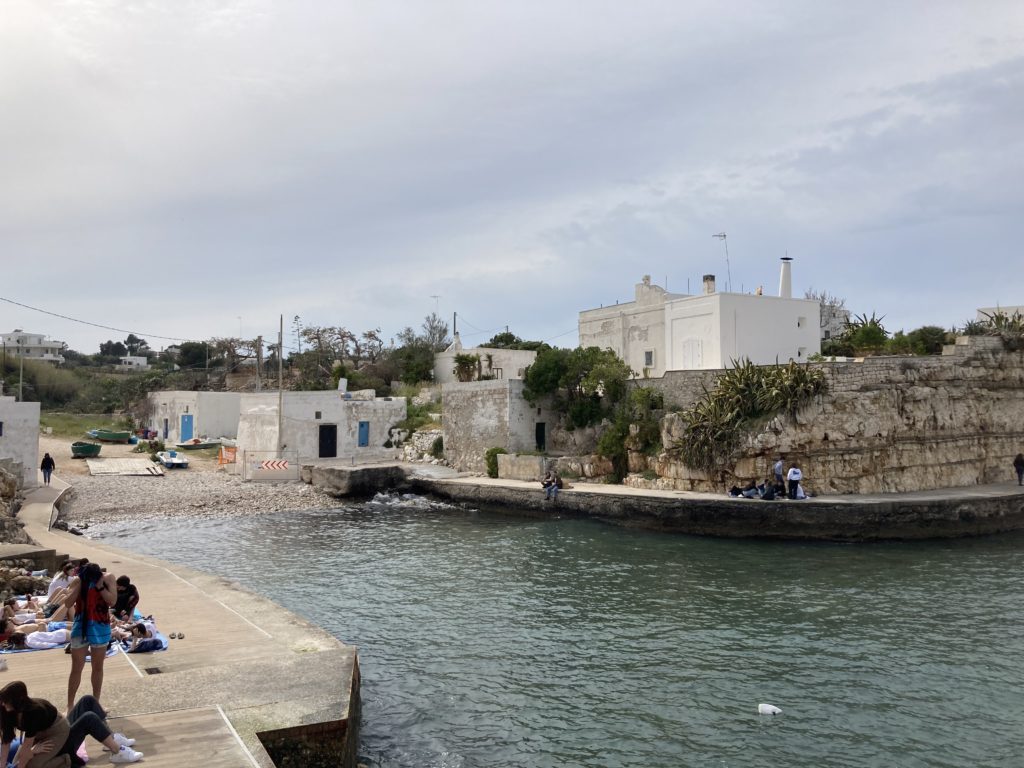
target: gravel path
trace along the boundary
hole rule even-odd
[[[195,516],[208,517],[267,513],[276,511],[339,507],[339,500],[305,483],[266,483],[244,482],[225,473],[195,472],[188,470],[169,471],[162,477],[136,476],[79,476],[69,479],[74,489],[62,507],[60,517],[70,525],[78,527],[93,523],[176,516]]]

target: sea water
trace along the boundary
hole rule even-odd
[[[224,575],[308,618],[359,649],[363,700],[361,758],[369,766],[459,767],[680,766],[1024,766],[1024,535],[946,541],[849,545],[721,540],[627,530],[587,520],[547,519],[456,507],[419,497],[380,494],[373,500],[333,509],[199,520],[173,519],[93,526],[89,533],[122,547]],[[781,707],[781,716],[758,715],[760,702]]]

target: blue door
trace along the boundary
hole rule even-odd
[[[186,414],[181,416],[179,442],[184,442],[193,438],[193,414]]]
[[[360,421],[358,427],[358,447],[368,447],[369,443],[369,429],[370,425],[368,421]]]

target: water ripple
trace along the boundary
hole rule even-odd
[[[369,502],[328,510],[211,520],[155,520],[140,526],[94,526],[89,535],[116,539],[119,545],[218,572],[278,600],[360,647],[364,698],[362,761],[375,768],[414,766],[433,768],[611,766],[654,768],[684,766],[1017,766],[1024,751],[1024,607],[1024,536],[946,542],[863,546],[717,541],[622,530],[584,521],[520,518],[409,495],[379,494]],[[756,705],[764,700],[784,708],[781,718],[758,717]]]

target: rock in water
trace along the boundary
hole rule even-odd
[[[764,703],[760,703],[758,706],[758,713],[761,715],[775,715],[782,714],[782,710],[779,708],[770,704]]]

